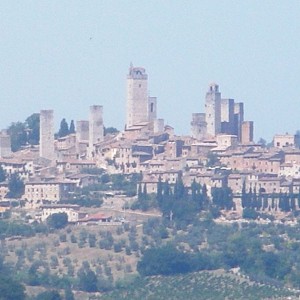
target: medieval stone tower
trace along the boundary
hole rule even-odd
[[[154,122],[152,121],[156,120],[157,116],[157,98],[155,97],[150,97],[149,95],[148,100],[148,121],[150,122]]]
[[[144,122],[148,122],[149,118],[148,117],[148,108],[149,104],[148,95],[147,85],[148,81],[148,77],[146,73],[144,68],[138,67],[134,67],[131,65],[129,70],[129,74],[127,76],[127,97],[126,120],[126,128],[130,128],[134,125]],[[156,101],[152,107],[156,106]]]
[[[0,156],[1,158],[6,157],[10,157],[11,155],[11,139],[10,135],[8,135],[6,130],[2,130],[0,134]]]
[[[192,115],[191,130],[191,134],[193,138],[200,140],[205,138],[207,133],[207,128],[206,117],[204,113],[193,113]]]
[[[239,141],[241,141],[241,130],[242,124],[244,120],[244,106],[243,102],[239,102],[241,103],[234,103],[234,134],[237,135]]]
[[[103,107],[98,105],[92,105],[94,106],[90,106],[89,127],[89,150],[90,156],[92,156],[93,148],[94,150],[94,145],[102,141],[103,141],[104,137],[103,114]]]
[[[50,160],[51,160],[55,159],[54,140],[54,117],[53,110],[41,110],[40,113],[40,157],[46,158]]]
[[[206,118],[207,128],[207,134],[211,136],[215,136],[219,133],[221,132],[221,94],[219,91],[219,87],[218,85],[213,83],[209,86],[209,90],[206,94],[205,107]]]
[[[221,132],[227,134],[234,134],[234,99],[221,99]]]

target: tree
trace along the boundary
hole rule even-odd
[[[214,166],[219,163],[219,159],[216,153],[210,151],[209,153],[208,151],[207,158],[207,167],[211,167]]]
[[[162,203],[163,197],[163,188],[162,179],[160,175],[158,180],[157,187],[157,193],[156,198],[160,206],[161,201]]]
[[[170,245],[167,245],[160,248],[151,248],[146,250],[143,257],[141,261],[138,262],[137,269],[140,274],[144,276],[159,275],[169,275],[181,273],[186,273],[192,271],[193,267],[189,254],[178,251],[175,247]]]
[[[24,300],[25,298],[25,289],[23,285],[22,285],[12,277],[11,270],[4,262],[4,261],[2,257],[0,257],[0,300]]]
[[[6,274],[1,274],[0,277],[0,289],[1,293],[0,296],[0,300],[21,300],[25,299],[25,289],[20,283],[16,281]]]
[[[267,144],[266,140],[261,137],[258,141],[258,144],[262,145],[260,146],[264,148],[265,148]]]
[[[119,130],[113,127],[106,127],[108,128],[104,127],[104,135],[111,134],[116,134],[120,131]]]
[[[47,223],[50,228],[56,229],[60,229],[65,227],[68,223],[68,215],[65,213],[55,213],[51,215],[47,218]]]
[[[22,146],[26,145],[27,141],[27,137],[26,128],[25,124],[21,122],[17,122],[13,123],[9,126],[7,131],[11,138],[11,148],[13,152],[18,151],[21,147]]]
[[[63,137],[68,135],[69,133],[69,127],[67,122],[65,118],[63,118],[60,124],[60,128],[58,133],[58,137]]]
[[[75,129],[74,120],[71,120],[69,131],[69,134],[74,134],[75,133]]]
[[[8,186],[9,191],[7,195],[8,198],[19,198],[23,195],[25,190],[25,186],[22,180],[17,173],[13,173],[15,174],[12,174],[9,181]]]
[[[41,293],[37,295],[36,300],[62,300],[62,299],[60,295],[57,291],[51,290],[53,291],[46,291]]]
[[[38,113],[34,113],[26,119],[25,124],[28,133],[27,138],[27,142],[32,145],[37,145],[39,144],[40,134],[40,114]]]
[[[6,173],[2,166],[0,166],[0,182],[2,182],[6,180]]]
[[[95,273],[91,270],[89,266],[82,266],[79,270],[77,274],[79,282],[78,281],[79,288],[80,290],[88,292],[95,292],[98,290],[97,285],[97,278]]]
[[[75,300],[73,292],[70,286],[66,287],[64,291],[65,295],[65,300]]]

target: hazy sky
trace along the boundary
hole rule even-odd
[[[5,128],[13,121],[24,121],[29,115],[42,109],[54,109],[57,128],[62,118],[78,120],[88,119],[89,105],[104,105],[104,125],[123,129],[125,121],[126,77],[130,63],[147,68],[150,95],[158,97],[158,116],[174,127],[177,134],[189,134],[192,112],[204,112],[204,97],[210,82],[218,83],[223,97],[229,97],[245,103],[245,119],[255,121],[255,141],[262,137],[270,141],[274,133],[294,133],[300,126],[300,1],[239,1],[178,1],[158,1],[68,0],[26,1],[0,0],[0,7],[0,99],[2,105],[0,123],[1,128]]]

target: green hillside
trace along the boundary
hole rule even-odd
[[[260,299],[296,299],[297,295],[295,292],[285,289],[269,285],[261,285],[242,278],[227,272],[218,270],[218,271],[208,271],[192,273],[184,275],[168,276],[156,276],[140,278],[125,289],[119,289],[104,295],[99,299],[103,300],[118,299],[138,300],[142,299],[153,300],[162,300],[169,299],[176,300],[187,299],[192,300],[211,299],[215,300],[220,299],[244,299],[242,300],[251,299],[255,300]]]

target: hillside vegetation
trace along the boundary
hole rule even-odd
[[[287,289],[276,287],[264,284],[258,284],[242,278],[239,276],[220,270],[215,271],[207,271],[191,273],[185,275],[165,276],[155,276],[139,278],[132,284],[124,289],[118,289],[99,298],[99,299],[104,300],[122,299],[135,300],[145,299],[150,300],[163,300],[168,299],[177,300],[185,299],[194,300],[206,300],[211,299],[215,300],[234,299],[252,300],[263,299],[295,299],[299,295],[294,292]]]

